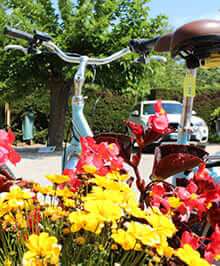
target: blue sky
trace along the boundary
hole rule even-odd
[[[169,19],[169,24],[175,29],[180,26],[184,24],[195,20],[202,19],[213,19],[220,20],[220,0],[151,0],[150,5],[149,3],[150,9],[150,15],[155,16],[161,14],[166,14]]]

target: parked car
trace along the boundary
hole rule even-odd
[[[182,103],[175,101],[162,101],[162,108],[166,111],[170,125],[176,129],[176,131],[168,136],[165,137],[156,143],[164,142],[168,142],[177,141],[178,129],[180,123],[182,111]],[[148,117],[156,112],[153,106],[157,101],[143,101],[138,103],[130,114],[128,120],[133,122],[137,124],[141,124],[145,130],[148,126]],[[195,111],[193,111],[191,120],[192,132],[190,139],[190,144],[197,144],[203,146],[207,143],[208,139],[208,128],[204,120],[196,115]],[[132,136],[132,132],[128,128],[128,133]]]

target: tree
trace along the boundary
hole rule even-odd
[[[127,46],[130,39],[135,38],[150,38],[161,34],[166,23],[166,17],[161,15],[155,18],[149,18],[148,0],[81,0],[77,1],[65,0],[54,1],[46,0],[3,0],[0,6],[0,10],[1,14],[0,23],[1,28],[6,25],[31,33],[35,28],[48,33],[53,37],[53,41],[64,51],[88,55],[89,56],[108,55]],[[7,53],[3,52],[3,47],[10,42],[25,45],[24,41],[15,41],[6,39],[1,36],[0,63],[1,76],[0,79],[0,89],[3,97],[12,98],[15,93],[17,97],[21,96],[25,94],[30,94],[32,90],[44,90],[49,89],[51,94],[50,111],[50,118],[48,134],[48,145],[55,145],[57,149],[61,149],[63,139],[66,105],[68,97],[73,81],[73,74],[76,70],[76,66],[65,63],[55,55],[21,55],[21,51],[11,51]],[[107,66],[100,67],[97,75],[96,83],[103,88],[122,92],[127,88],[136,89],[143,78],[147,66],[129,66],[130,62],[124,61],[124,63],[116,63],[110,68]],[[91,71],[88,71],[86,75],[91,76]],[[6,94],[4,88],[8,88]],[[127,59],[133,58],[128,56]]]

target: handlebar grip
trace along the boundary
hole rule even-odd
[[[207,169],[214,167],[220,167],[220,161],[218,161],[214,162],[206,163],[206,168],[209,168]]]
[[[160,37],[155,37],[157,38],[149,39],[150,40],[140,39],[138,40],[134,39],[129,42],[129,44],[131,51],[135,52],[139,54],[141,53],[145,53],[145,54],[149,52],[153,47],[154,49],[154,47],[156,43],[159,38]]]
[[[25,40],[29,42],[31,42],[33,39],[33,35],[30,34],[19,30],[8,27],[5,27],[3,33],[4,35],[15,38]]]

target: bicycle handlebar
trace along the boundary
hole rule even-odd
[[[34,36],[31,34],[15,29],[7,27],[5,27],[3,33],[4,35],[18,39],[20,39],[25,40],[29,42],[33,41]]]
[[[57,54],[60,58],[66,62],[80,64],[81,57],[74,56],[70,56],[66,53],[65,53],[60,49],[51,41],[51,37],[46,33],[35,30],[34,35],[15,29],[8,27],[4,27],[4,35],[11,37],[28,41],[30,45],[31,44],[35,45],[35,47],[41,45],[46,47],[50,49]],[[142,39],[138,40],[131,40],[128,47],[119,51],[115,53],[110,56],[103,58],[91,58],[87,57],[87,64],[100,65],[107,64],[131,52],[134,52],[142,55],[149,54],[150,50],[154,47],[159,37],[147,40]],[[28,52],[41,53],[41,51],[34,49],[24,50],[27,49],[21,46],[10,45],[5,48],[7,49],[17,49]]]
[[[140,39],[138,40],[134,39],[129,42],[129,44],[131,51],[139,54],[143,53],[146,54],[150,52],[150,50],[154,48],[156,44],[157,40],[161,37],[155,37],[157,38],[148,39],[150,40]]]

